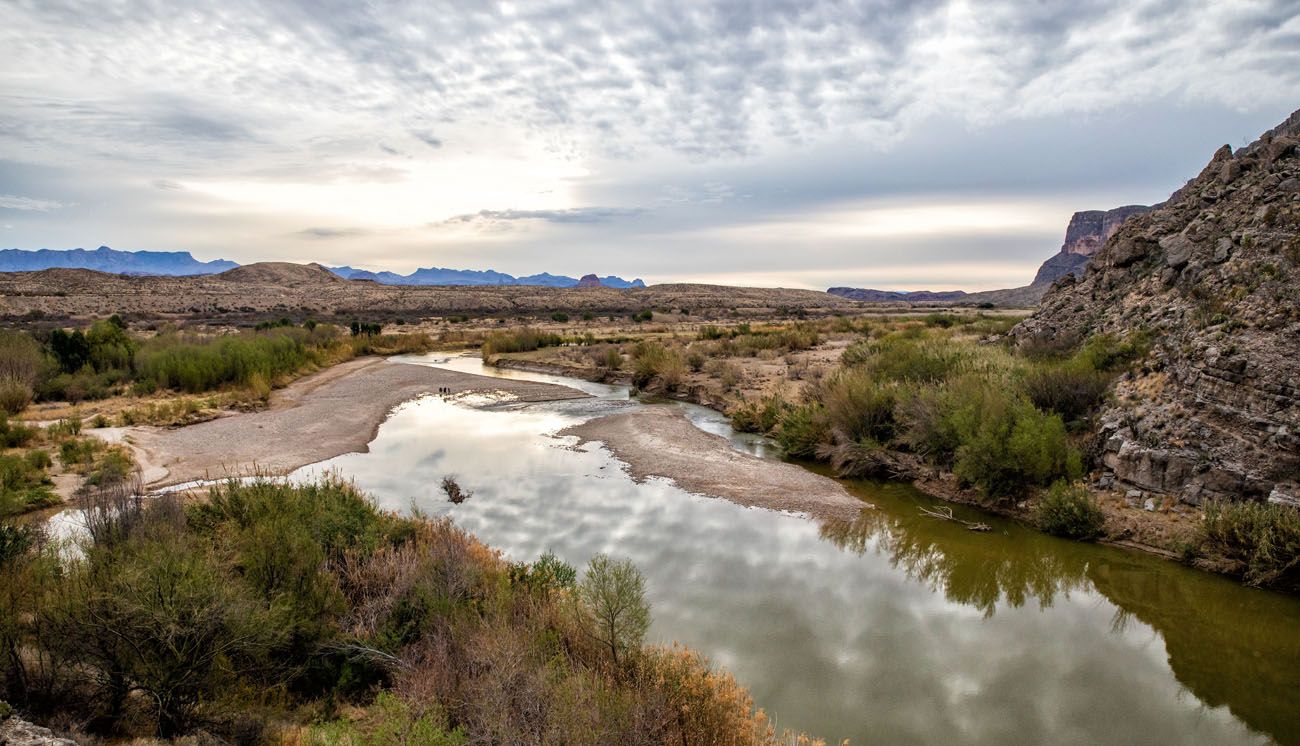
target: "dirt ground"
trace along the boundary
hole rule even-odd
[[[685,491],[724,498],[741,505],[802,513],[814,518],[850,520],[872,506],[850,495],[840,483],[792,464],[757,457],[734,450],[725,438],[703,431],[691,424],[679,410],[662,407],[649,407],[635,411],[602,417],[562,430],[560,435],[575,435],[583,442],[600,441],[619,459],[625,463],[634,479],[641,480],[653,476],[669,478]]]

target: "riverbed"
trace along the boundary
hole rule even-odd
[[[467,397],[424,397],[397,407],[365,451],[300,469],[292,477],[306,479],[332,469],[352,479],[386,508],[445,515],[516,560],[533,560],[548,549],[579,568],[596,552],[632,558],[645,574],[654,618],[651,642],[688,644],[732,671],[779,725],[857,744],[1238,744],[1300,744],[1300,601],[1137,553],[1055,539],[1004,520],[956,507],[958,515],[992,524],[993,531],[979,534],[920,513],[936,502],[906,485],[845,481],[848,491],[874,506],[851,521],[825,521],[693,495],[662,478],[635,479],[601,444],[559,435],[566,427],[640,406],[680,407],[689,420],[747,453],[776,458],[763,440],[732,433],[720,414],[682,403],[637,404],[623,388],[539,374],[485,368],[476,358],[427,356],[406,362],[581,388],[590,398],[487,406]],[[474,495],[461,505],[449,504],[437,485],[449,473]]]

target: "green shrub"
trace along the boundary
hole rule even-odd
[[[11,422],[5,412],[0,412],[0,448],[17,448],[25,446],[36,437],[37,431],[33,428],[20,423]]]
[[[960,371],[970,356],[964,347],[946,340],[922,340],[910,339],[900,334],[894,334],[881,339],[857,343],[845,349],[841,359],[846,366],[863,368],[873,376],[883,380],[929,383],[940,382]]]
[[[1097,334],[1088,339],[1075,356],[1077,361],[1088,366],[1097,371],[1113,371],[1125,368],[1145,356],[1150,346],[1149,335],[1138,331],[1122,339],[1107,333]]]
[[[468,741],[461,729],[448,730],[446,718],[437,708],[423,707],[424,712],[417,711],[406,702],[387,692],[380,692],[360,722],[340,720],[316,726],[310,731],[305,739],[307,746],[388,746],[392,744],[407,746],[464,746]]]
[[[840,370],[823,380],[817,395],[825,410],[830,428],[837,439],[852,442],[868,440],[877,443],[888,443],[893,439],[897,428],[895,410],[898,400],[898,390],[893,384],[881,382],[861,371]]]
[[[955,453],[954,472],[963,482],[977,486],[989,497],[1020,496],[1028,487],[1046,485],[1060,478],[1073,479],[1082,473],[1081,456],[1068,442],[1064,425],[1059,415],[1041,413],[1026,399],[989,388],[982,398],[958,411],[957,426],[962,442]]]
[[[1087,542],[1100,537],[1104,534],[1105,515],[1084,485],[1058,480],[1041,497],[1035,509],[1035,520],[1042,530],[1055,535]]]
[[[497,354],[533,351],[543,347],[562,345],[564,338],[557,334],[540,332],[530,327],[525,327],[517,330],[497,332],[492,333],[480,348],[484,361]]]
[[[1285,505],[1259,502],[1212,502],[1207,504],[1201,533],[1202,549],[1221,555],[1237,564],[1240,573],[1249,585],[1270,586],[1292,589],[1300,588],[1300,511]]]
[[[551,320],[562,323],[568,322],[570,318],[568,313],[558,311],[551,314]]]
[[[831,441],[831,426],[826,410],[820,403],[814,402],[788,408],[782,416],[775,434],[776,440],[788,457],[809,459],[816,458],[820,447]]]

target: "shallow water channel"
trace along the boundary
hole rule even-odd
[[[399,406],[364,454],[344,455],[296,473],[303,479],[330,468],[351,477],[386,508],[444,514],[514,559],[534,559],[548,549],[579,568],[597,551],[632,558],[646,575],[654,619],[651,641],[686,643],[732,671],[779,724],[859,746],[866,744],[1300,744],[1300,600],[1257,590],[1142,554],[1054,539],[1001,519],[981,515],[995,530],[983,535],[920,514],[933,501],[906,485],[857,482],[850,489],[877,507],[852,524],[828,524],[685,493],[663,479],[635,484],[608,453],[596,446],[581,448],[553,433],[586,418],[632,406],[627,389],[552,376],[483,368],[475,357],[406,359],[476,373],[559,382],[589,391],[593,399],[526,405],[428,397]],[[727,436],[738,449],[772,455],[762,439],[733,433],[719,414],[692,405],[652,404],[683,407],[697,426]],[[438,486],[447,473],[475,494],[461,506],[448,503]]]

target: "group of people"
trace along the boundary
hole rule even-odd
[[[441,386],[438,390],[438,394],[449,394],[453,393],[451,387]]]

